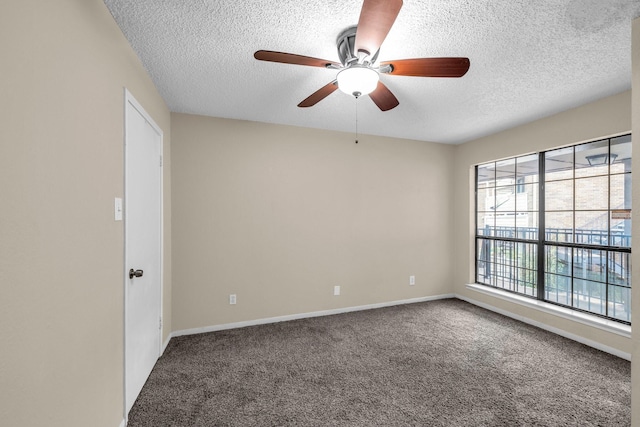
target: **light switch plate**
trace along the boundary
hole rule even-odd
[[[121,198],[115,198],[114,205],[114,217],[115,221],[122,221],[123,219],[123,199]]]

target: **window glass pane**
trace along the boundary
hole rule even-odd
[[[492,212],[477,212],[477,228],[478,226],[477,234],[480,236],[490,236],[494,234],[494,228],[495,214]]]
[[[546,212],[545,217],[545,238],[547,241],[568,242],[573,242],[573,212]]]
[[[561,181],[554,181],[545,183],[545,209],[548,211],[568,211],[573,210],[573,190],[574,180],[563,180]]]
[[[520,239],[533,240],[538,240],[538,229],[539,225],[538,220],[538,212],[518,212],[516,215],[516,237]]]
[[[630,134],[625,134],[627,135],[622,135],[617,137],[611,138],[611,143],[612,149],[614,145],[627,144],[631,144],[632,139],[632,135]],[[629,158],[631,153],[629,150],[628,154]],[[629,149],[630,151],[630,146]]]
[[[631,290],[630,288],[614,286],[609,286],[608,291],[608,316],[628,322],[631,322]]]
[[[589,176],[604,175],[608,174],[609,156],[609,140],[602,140],[586,144],[582,144],[575,147],[575,163],[576,167],[575,174],[575,178]]]
[[[606,285],[603,283],[596,282],[580,279],[574,279],[573,284],[573,306],[584,310],[599,314],[606,314],[605,310],[606,296]]]
[[[490,185],[492,186],[495,185],[495,163],[490,163],[486,164],[477,166],[477,178],[478,186],[483,185],[483,186]]]
[[[610,238],[609,245],[617,247],[631,247],[631,219],[616,219],[618,214],[614,211],[615,212],[611,212],[611,221]]]
[[[516,162],[515,158],[511,158],[513,159],[509,159],[496,162],[496,186],[513,185],[515,182],[515,168]]]
[[[606,157],[602,161],[606,162],[602,164],[594,164],[592,167],[588,164],[584,165],[580,165],[581,168],[575,170],[575,177],[578,178],[588,177],[595,176],[606,176],[609,169],[606,156],[608,154],[602,154]]]
[[[491,211],[495,205],[495,188],[489,188],[487,189],[483,188],[479,188],[477,191],[477,211]]]
[[[629,287],[631,286],[631,268],[630,264],[631,254],[627,253],[610,251],[608,255],[608,283]]]
[[[579,278],[586,279],[590,281],[606,282],[607,273],[606,272],[607,259],[605,250],[594,250],[582,248],[574,248],[573,267],[573,273],[574,277]]]
[[[537,270],[537,248],[536,244],[528,243],[517,243],[516,247],[518,259],[517,264],[519,268],[527,270],[533,271]],[[531,275],[527,280],[532,283],[536,283],[536,275]]]
[[[631,174],[620,174],[610,176],[610,207],[612,210],[619,209],[631,209],[632,191],[631,193],[632,185],[632,178]]]
[[[570,276],[572,271],[572,248],[568,247],[564,247],[549,245],[545,245],[545,272],[563,275]]]
[[[526,183],[537,183],[539,178],[538,154],[533,154],[526,156],[518,157],[516,160],[516,177],[522,179]]]
[[[515,213],[511,212],[501,212],[496,214],[496,219],[495,236],[505,238],[515,238]]]
[[[496,189],[495,206],[490,206],[490,210],[503,211],[507,211],[514,212],[516,204],[515,190],[515,186],[511,186],[503,187],[497,187]]]
[[[575,210],[604,210],[609,209],[608,193],[609,181],[609,176],[604,176],[576,179],[575,182]]]
[[[515,243],[508,241],[494,241],[494,257],[495,261],[493,274],[495,277],[495,285],[501,288],[509,290],[514,290],[514,282],[516,267],[516,260]]]
[[[477,258],[477,280],[482,283],[489,284],[491,276],[493,255],[493,241],[485,239],[478,239],[476,252]]]
[[[517,260],[516,281],[516,291],[527,295],[536,296],[537,294],[537,253],[537,248],[536,244],[518,243],[516,245]]]
[[[545,300],[567,305],[571,305],[571,283],[572,279],[569,277],[546,273],[545,276]]]
[[[545,181],[550,181],[562,179],[568,179],[573,178],[573,147],[568,147],[563,149],[553,150],[545,153]]]
[[[612,174],[628,172],[631,172],[631,156],[632,150],[631,135],[626,135],[616,138],[612,138],[610,144],[610,160],[611,166],[610,173]]]
[[[478,226],[477,234],[481,236],[488,236],[493,235],[494,227],[495,216],[493,212],[477,212],[477,228]]]
[[[516,211],[520,212],[527,211],[538,211],[538,184],[523,184],[516,186],[515,203]]]
[[[610,174],[615,175],[627,173],[631,173],[631,161],[629,158],[628,160],[619,162],[617,161],[610,165]]]
[[[521,276],[518,276],[515,283],[514,290],[521,294],[533,296],[537,296],[537,288],[535,283],[532,283],[522,279]]]
[[[575,214],[575,243],[578,243],[592,245],[608,245],[608,211],[577,211]]]

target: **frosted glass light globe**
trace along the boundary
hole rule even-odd
[[[342,91],[350,95],[357,97],[368,94],[376,89],[379,78],[378,72],[370,68],[361,66],[352,66],[339,72],[337,76],[338,87]]]

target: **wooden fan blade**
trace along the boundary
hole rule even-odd
[[[320,67],[325,68],[329,65],[333,65],[337,67],[341,67],[341,64],[335,62],[322,59],[287,53],[271,51],[259,50],[254,53],[254,57],[259,60],[282,63],[301,65]]]
[[[399,12],[403,4],[403,0],[364,0],[356,32],[355,45],[354,45],[356,53],[362,51],[369,55],[373,55],[377,52],[387,35],[396,19]]]
[[[378,81],[377,87],[374,91],[369,94],[369,96],[378,107],[383,111],[387,111],[394,108],[399,105],[399,101],[397,99],[389,89],[380,81]]]
[[[332,93],[338,88],[337,81],[335,80],[329,83],[318,90],[304,100],[298,104],[298,107],[310,107],[314,105],[325,98]]]
[[[407,76],[432,77],[461,77],[466,74],[470,66],[470,62],[468,58],[458,57],[450,57],[446,58],[427,58],[409,59],[381,62],[380,66],[391,65],[392,71],[388,74]]]

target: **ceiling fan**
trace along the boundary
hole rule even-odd
[[[299,103],[297,107],[311,107],[338,89],[357,98],[367,94],[382,111],[387,111],[399,105],[399,101],[387,87],[379,79],[380,73],[392,75],[426,77],[462,77],[469,70],[470,62],[468,58],[460,57],[406,59],[381,62],[378,66],[374,65],[377,59],[380,47],[396,19],[403,4],[403,0],[364,0],[358,24],[343,31],[337,38],[337,47],[340,63],[322,59],[288,53],[262,50],[255,52],[254,56],[257,60],[320,67],[339,70],[336,79],[321,88]]]

